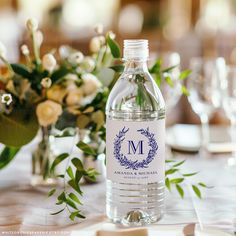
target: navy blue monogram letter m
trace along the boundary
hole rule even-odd
[[[143,154],[143,140],[140,140],[136,146],[135,145],[133,141],[129,140],[128,141],[128,154],[131,154],[131,149],[134,155],[135,153],[136,155],[136,151],[138,150],[138,154]]]

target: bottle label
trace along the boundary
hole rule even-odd
[[[106,159],[107,179],[115,182],[124,183],[140,183],[142,184],[151,183],[164,180],[165,164],[165,119],[153,121],[139,121],[141,122],[112,120],[108,119],[106,125]]]

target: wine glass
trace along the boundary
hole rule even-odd
[[[181,81],[179,80],[180,70],[180,56],[178,53],[174,52],[166,52],[161,55],[162,60],[162,68],[166,69],[167,68],[174,67],[173,69],[168,72],[164,72],[164,76],[168,76],[172,79],[173,85],[172,87],[165,82],[161,82],[161,89],[166,105],[166,113],[168,114],[175,107],[179,100],[182,94],[181,89]]]
[[[225,60],[222,58],[211,59],[195,58],[190,59],[190,68],[192,71],[192,73],[187,81],[187,87],[189,91],[190,95],[188,96],[188,100],[194,112],[200,117],[202,130],[201,148],[200,150],[203,155],[207,154],[207,147],[209,140],[209,119],[215,111],[215,110],[221,106],[221,84],[222,78],[225,74],[226,67],[225,64]]]
[[[225,111],[228,118],[230,119],[231,123],[231,137],[232,143],[236,143],[236,135],[235,131],[236,123],[236,66],[228,66],[227,69],[226,79],[222,81],[223,95],[223,107]],[[228,159],[228,164],[229,166],[236,165],[236,150],[234,150],[233,153],[232,157]]]
[[[181,81],[179,80],[180,70],[180,56],[178,53],[174,52],[165,52],[160,55],[160,57],[162,60],[162,68],[164,69],[174,67],[174,68],[169,71],[164,73],[164,77],[170,77],[172,81],[173,85],[171,86],[164,81],[162,81],[160,88],[164,98],[166,107],[166,112],[167,116],[170,114],[171,110],[175,107],[179,100],[182,94],[181,89]],[[172,158],[173,156],[171,149],[167,144],[166,147],[166,155],[168,158]]]

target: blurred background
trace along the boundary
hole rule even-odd
[[[34,17],[38,19],[40,23],[40,27],[45,36],[42,51],[45,52],[49,49],[56,48],[63,44],[69,44],[87,54],[89,47],[89,40],[94,34],[94,25],[97,23],[102,23],[106,29],[115,32],[118,41],[122,43],[123,39],[130,38],[149,38],[151,54],[154,58],[160,55],[166,55],[167,52],[177,52],[180,56],[181,69],[185,69],[189,67],[189,62],[192,57],[216,57],[223,56],[228,64],[236,64],[236,0],[137,0],[44,0],[0,0],[0,40],[7,46],[8,52],[8,59],[13,62],[22,60],[20,53],[20,47],[23,43],[27,43],[29,38],[25,31],[25,22],[30,17]],[[199,118],[192,110],[186,98],[183,96],[168,113],[168,123],[200,123]],[[220,107],[211,118],[211,123],[229,123]]]

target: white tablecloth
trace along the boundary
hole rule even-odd
[[[28,235],[28,232],[32,232],[36,235],[35,231],[56,231],[51,235],[71,235],[72,231],[94,232],[98,229],[105,228],[114,228],[115,226],[108,221],[105,215],[105,183],[103,183],[81,186],[84,193],[82,200],[84,204],[82,208],[87,218],[83,220],[70,221],[66,212],[56,216],[49,215],[59,208],[55,204],[55,197],[47,198],[47,193],[48,189],[42,188],[34,188],[30,186],[31,170],[31,165],[30,154],[35,145],[34,143],[27,146],[19,153],[14,161],[6,168],[0,171],[0,232],[6,236],[6,231],[21,231],[21,235]],[[164,217],[156,224],[150,227],[150,229],[162,230],[167,228],[172,229],[179,235],[184,225],[194,222],[198,223],[200,227],[204,228],[209,227],[215,227],[227,231],[231,231],[235,230],[236,212],[236,167],[227,168],[226,161],[226,156],[213,156],[208,159],[201,158],[197,155],[185,154],[187,155],[177,155],[176,158],[181,159],[187,159],[184,169],[188,172],[200,171],[198,175],[190,178],[185,185],[185,196],[184,201],[180,198],[175,189],[170,193],[166,193],[166,212]],[[191,189],[191,182],[199,182],[202,181],[215,188],[203,190],[203,199],[200,200],[196,198]],[[69,151],[70,146],[64,144],[67,142],[61,140],[58,146],[63,151]],[[13,233],[10,235],[18,235]],[[74,150],[75,154],[78,151]]]

